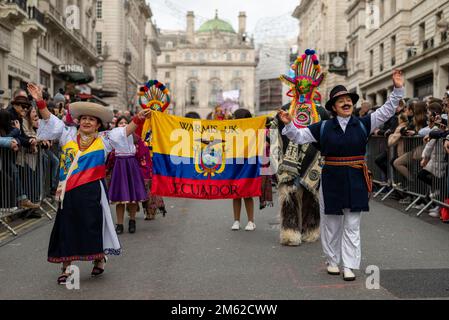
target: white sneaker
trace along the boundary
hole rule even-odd
[[[432,217],[437,218],[440,216],[440,209],[439,207],[435,207],[435,208],[430,209],[428,215]]]
[[[246,231],[254,231],[256,229],[256,225],[252,222],[250,220],[245,228]]]
[[[340,275],[340,270],[338,266],[334,266],[330,265],[327,268],[327,273],[331,275]]]
[[[343,277],[345,281],[354,281],[356,278],[355,274],[353,273],[352,269],[346,268],[345,266],[344,271]]]
[[[240,223],[239,221],[235,221],[231,228],[231,230],[236,231],[240,230]]]
[[[416,209],[421,210],[426,206],[424,204],[420,204],[418,205],[414,205],[413,208]]]

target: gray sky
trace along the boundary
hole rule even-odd
[[[215,17],[215,10],[218,10],[218,17],[231,23],[235,31],[238,27],[238,15],[240,11],[245,11],[247,16],[247,30],[249,34],[254,34],[256,40],[271,37],[280,37],[293,38],[297,36],[299,22],[290,15],[299,3],[299,0],[190,0],[147,0],[151,7],[154,16],[153,18],[159,28],[173,30],[185,30],[185,18],[187,11],[194,11],[196,19],[194,28],[198,29],[202,22]]]

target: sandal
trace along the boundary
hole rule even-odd
[[[68,279],[71,275],[71,273],[68,273],[66,272],[68,267],[64,268],[62,268],[62,273],[57,279],[58,284],[61,285],[66,285]]]
[[[93,261],[94,266],[91,273],[91,276],[94,277],[98,276],[104,273],[105,269],[103,268],[98,267],[97,264],[101,262],[104,262],[104,266],[105,266],[107,262],[107,258],[105,255],[104,258],[100,260],[97,260]]]

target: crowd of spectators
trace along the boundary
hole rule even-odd
[[[424,208],[431,198],[448,199],[449,194],[445,194],[449,188],[449,175],[446,169],[448,161],[449,145],[449,130],[448,125],[449,103],[449,85],[446,90],[441,99],[429,96],[423,99],[411,98],[402,99],[396,110],[396,115],[374,132],[373,136],[386,138],[388,148],[376,155],[375,162],[385,177],[391,178],[392,173],[399,178],[398,189],[406,192],[396,192],[396,196],[401,204],[410,204],[413,200],[406,187],[422,181],[428,188],[426,198],[416,203],[413,207],[420,210]],[[375,111],[377,107],[371,107],[370,102],[363,102],[355,112],[355,116],[363,116]],[[431,205],[428,212],[431,217],[440,217],[441,205]],[[415,167],[419,167],[419,170],[411,170]],[[443,188],[435,186],[445,186]]]

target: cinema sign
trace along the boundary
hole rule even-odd
[[[81,65],[71,64],[64,64],[58,65],[53,67],[53,72],[59,77],[68,82],[74,83],[79,85],[82,84],[86,84],[92,82],[94,78],[90,71],[90,69],[85,67]]]

